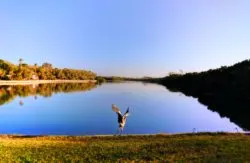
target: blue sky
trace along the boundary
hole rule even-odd
[[[245,59],[250,58],[250,0],[144,0],[40,0],[0,0],[0,58],[16,63],[20,57],[30,64],[48,62],[52,63],[56,67],[67,67],[83,69],[89,69],[96,72],[100,75],[149,76],[164,76],[173,71],[177,71],[181,69],[185,72],[206,70],[212,68],[216,68],[222,65],[229,65]]]

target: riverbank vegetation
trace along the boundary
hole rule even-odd
[[[123,81],[126,79],[124,77],[114,76],[99,76],[99,78],[106,80],[104,81],[113,82],[118,82]]]
[[[229,134],[221,133],[217,134],[206,133],[202,134],[165,135],[137,136],[111,136],[83,137],[61,136],[43,136],[39,137],[25,136],[0,136],[0,144],[1,148],[0,153],[0,160],[4,162],[76,162],[131,162],[136,161],[148,162],[163,161],[176,162],[174,161],[185,162],[246,162],[250,161],[250,137],[242,134]]]
[[[152,82],[156,82],[165,85],[169,90],[174,91],[179,91],[183,93],[188,96],[192,96],[196,98],[203,104],[207,105],[210,110],[217,111],[221,116],[230,118],[230,120],[234,122],[238,125],[246,130],[250,130],[250,120],[248,116],[250,113],[250,64],[250,60],[245,60],[230,67],[224,66],[220,68],[197,73],[176,74],[172,74],[164,78],[149,80]]]
[[[92,80],[96,78],[96,74],[90,71],[84,70],[71,69],[65,68],[61,69],[57,68],[54,68],[52,64],[48,63],[43,63],[40,67],[38,64],[30,65],[24,63],[23,59],[19,59],[19,64],[17,65],[11,63],[3,60],[0,60],[0,80],[57,80]]]

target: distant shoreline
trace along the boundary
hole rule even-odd
[[[94,80],[0,80],[0,86],[7,85],[26,85],[39,84],[56,83],[95,83],[98,81]]]

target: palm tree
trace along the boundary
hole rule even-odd
[[[23,63],[23,59],[21,57],[19,60],[19,65],[22,65]]]
[[[23,59],[21,57],[19,60],[19,69],[21,70],[23,62]]]
[[[35,71],[37,74],[37,68],[38,64],[36,63],[34,65]]]

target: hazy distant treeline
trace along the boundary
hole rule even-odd
[[[52,80],[58,79],[65,80],[77,80],[94,79],[96,78],[96,74],[90,71],[84,70],[80,70],[64,68],[64,69],[55,68],[49,63],[44,63],[40,66],[36,64],[32,65],[29,65],[25,63],[24,64],[22,59],[19,59],[19,64],[17,65],[11,63],[3,60],[0,60],[0,80]]]
[[[134,77],[129,77],[113,76],[98,76],[97,79],[99,81],[109,81],[114,82],[118,81],[116,82],[123,81],[149,81],[154,79],[155,78],[147,77],[138,78]]]

